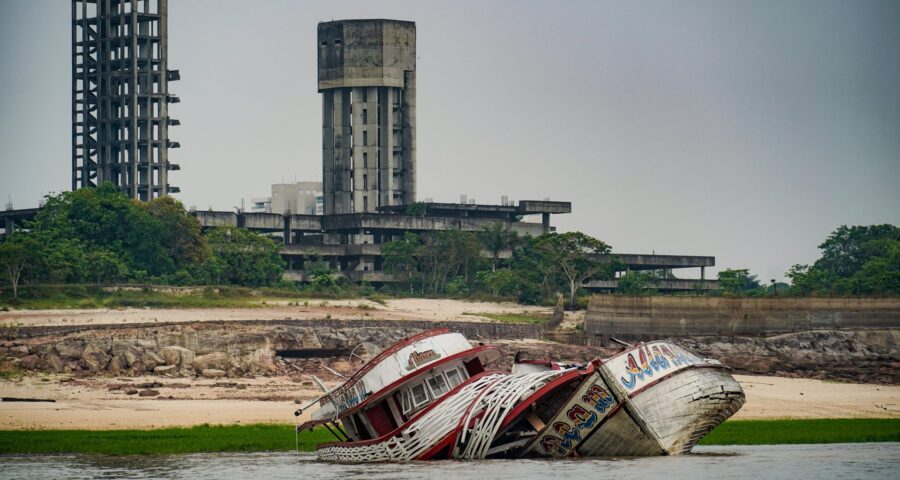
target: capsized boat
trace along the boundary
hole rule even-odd
[[[736,412],[745,403],[743,389],[719,361],[697,357],[673,343],[658,341],[634,345],[607,359],[598,358],[583,365],[517,358],[510,372],[488,369],[501,355],[499,348],[479,344],[475,347],[461,334],[438,328],[411,336],[376,354],[342,384],[297,411],[296,415],[315,407],[310,420],[296,427],[300,431],[322,425],[334,435],[337,441],[316,446],[319,460],[351,463],[443,459],[458,459],[667,455],[687,453],[703,437]]]

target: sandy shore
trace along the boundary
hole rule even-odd
[[[364,299],[348,300],[320,300],[312,299],[293,302],[282,301],[274,302],[270,301],[253,308],[141,309],[29,310],[14,310],[0,313],[0,324],[30,326],[55,326],[218,321],[255,320],[309,320],[326,318],[343,319],[422,320],[445,321],[492,321],[476,314],[481,313],[513,313],[550,314],[552,310],[546,307],[526,306],[510,303],[481,302],[440,299],[405,299],[387,300],[384,305]]]
[[[900,386],[890,386],[867,384],[837,383],[818,380],[760,376],[734,375],[744,389],[747,400],[744,406],[733,418],[740,419],[804,418],[900,418]]]
[[[102,429],[155,428],[204,424],[294,423],[295,398],[312,398],[317,392],[286,377],[246,379],[231,379],[224,381],[158,378],[70,380],[63,376],[29,376],[16,381],[0,381],[0,396],[54,399],[55,403],[0,402],[0,429]],[[741,419],[800,418],[900,418],[900,386],[834,383],[815,380],[756,376],[736,376],[747,394],[747,402],[734,418]],[[147,382],[158,382],[163,386],[153,388],[160,393],[157,398],[143,398],[127,394],[128,389]]]

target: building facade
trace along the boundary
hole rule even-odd
[[[72,190],[96,186],[105,181],[111,182],[131,198],[145,201],[180,191],[169,184],[169,172],[180,168],[169,161],[169,149],[181,146],[169,138],[169,127],[179,125],[178,121],[169,117],[168,105],[180,101],[168,91],[169,81],[179,80],[179,71],[168,69],[167,14],[167,0],[72,0]]]
[[[325,214],[376,212],[379,207],[412,204],[416,200],[415,99],[416,69],[416,31],[414,22],[375,19],[371,20],[345,20],[320,23],[318,27],[318,91],[322,94],[323,146],[323,186]]]

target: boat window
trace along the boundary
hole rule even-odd
[[[449,391],[447,384],[442,374],[438,374],[437,376],[428,379],[428,384],[435,398]]]
[[[425,388],[424,383],[420,383],[415,385],[410,389],[412,396],[412,403],[414,404],[414,408],[418,408],[419,406],[423,405],[429,401],[428,393]]]
[[[448,380],[450,388],[454,388],[460,384],[463,380],[460,371],[456,368],[446,371],[447,380]]]

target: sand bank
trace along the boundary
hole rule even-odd
[[[52,326],[187,322],[251,320],[307,320],[327,318],[344,319],[361,319],[457,321],[492,321],[488,318],[471,314],[481,313],[514,313],[551,314],[551,309],[545,307],[525,306],[512,303],[481,302],[439,299],[405,299],[387,300],[384,305],[364,299],[346,300],[300,300],[294,302],[280,301],[270,301],[253,308],[209,308],[187,309],[134,308],[120,309],[20,310],[0,312],[0,324],[16,324],[24,326]]]

